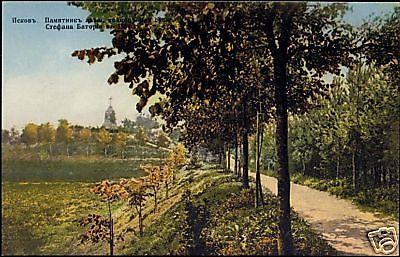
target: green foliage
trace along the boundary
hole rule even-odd
[[[171,143],[171,139],[169,138],[165,132],[161,131],[157,134],[157,138],[156,140],[158,145],[162,147],[166,147],[165,148],[169,147],[170,143]]]
[[[356,157],[362,165],[356,169],[361,187],[367,185],[379,186],[380,181],[367,174],[377,167],[381,166],[391,174],[391,181],[385,180],[389,183],[398,181],[398,173],[395,166],[399,163],[398,150],[398,117],[399,113],[397,88],[388,82],[387,75],[384,70],[373,65],[367,66],[358,65],[349,71],[346,79],[334,78],[332,87],[328,91],[325,97],[318,97],[316,101],[317,108],[304,115],[293,115],[289,117],[289,142],[290,170],[294,173],[299,172],[305,175],[321,179],[346,178],[352,176],[353,163],[352,158],[357,153]],[[273,169],[277,158],[272,154],[276,151],[274,129],[275,124],[271,124],[264,132],[265,144],[263,150],[263,157],[266,169]]]
[[[121,152],[121,157],[124,158],[125,158],[125,152],[126,146],[128,142],[128,134],[124,132],[116,132],[118,133],[113,133],[112,138],[112,143],[116,150],[120,152]]]
[[[21,137],[23,142],[28,146],[32,145],[36,143],[37,143],[38,137],[38,127],[36,124],[32,123],[28,123],[23,130]]]
[[[96,133],[96,138],[99,143],[101,144],[104,150],[104,155],[107,156],[107,150],[109,146],[112,141],[112,134],[109,132],[108,132],[103,126],[97,134]]]
[[[138,131],[135,135],[135,139],[140,145],[144,145],[149,139],[149,137],[146,130],[142,127],[139,127]]]
[[[41,124],[38,128],[38,141],[41,143],[46,143],[50,144],[55,142],[56,132],[54,128],[50,123],[45,123],[47,124]]]
[[[212,211],[213,215],[206,233],[207,237],[208,247],[212,248],[214,254],[235,255],[243,253],[255,255],[277,255],[278,208],[278,203],[276,197],[269,193],[265,195],[266,202],[264,207],[254,208],[254,192],[251,188],[240,192],[228,194],[225,198],[215,203]],[[327,244],[314,232],[309,227],[306,223],[293,212],[293,234],[295,247],[298,255],[328,255],[334,253],[334,250]]]
[[[399,39],[400,29],[400,7],[395,5],[394,10],[391,14],[377,17],[373,20],[366,21],[363,25],[361,33],[365,42],[369,42],[366,56],[367,62],[377,62],[378,65],[383,66],[386,71],[391,76],[387,79],[393,84],[397,86],[400,82],[400,73],[398,67],[400,61],[399,56],[400,43]]]
[[[150,117],[146,116],[140,115],[136,118],[136,123],[135,121],[136,126],[141,127],[147,130],[147,131],[152,129],[154,128],[158,128],[159,126],[158,122],[154,119]]]
[[[69,122],[68,121],[64,119],[60,119],[59,122],[59,126],[57,127],[56,136],[56,140],[57,142],[67,144],[71,142],[73,138],[73,130],[70,126]]]
[[[125,132],[130,133],[136,133],[137,131],[137,127],[135,121],[130,120],[126,118],[122,121],[123,126],[122,127],[122,128]]]
[[[376,209],[384,213],[392,215],[397,219],[399,219],[399,185],[392,185],[390,186],[384,186],[377,188],[373,188],[364,190],[358,193],[353,199],[354,202],[362,206],[372,207],[370,208]]]

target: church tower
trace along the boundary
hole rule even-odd
[[[110,96],[109,100],[110,102],[109,106],[105,112],[105,114],[103,126],[107,129],[115,129],[117,126],[116,121],[115,112],[111,104],[111,102],[112,98]]]

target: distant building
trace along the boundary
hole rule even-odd
[[[111,104],[112,97],[111,99],[111,97],[109,98],[110,102],[109,106],[105,112],[105,114],[103,126],[107,129],[115,129],[117,126],[116,121],[116,117],[115,112]]]

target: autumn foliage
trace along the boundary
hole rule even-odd
[[[141,168],[145,170],[149,175],[138,179],[133,178],[127,179],[123,178],[118,181],[102,181],[94,186],[91,191],[99,196],[101,200],[107,203],[108,209],[108,218],[97,214],[91,214],[80,221],[80,226],[90,226],[83,233],[81,237],[81,244],[88,242],[96,244],[102,241],[110,244],[110,255],[113,255],[115,243],[114,240],[114,223],[111,208],[111,204],[120,201],[125,201],[128,205],[134,209],[138,217],[138,223],[139,235],[142,236],[143,232],[143,223],[144,217],[143,213],[147,198],[152,196],[154,200],[154,205],[153,212],[155,213],[157,209],[157,205],[158,201],[157,194],[164,183],[166,194],[166,198],[168,198],[168,191],[170,183],[174,176],[174,171],[184,165],[186,160],[186,154],[184,146],[179,144],[171,151],[164,165],[157,166],[153,165],[142,165]],[[118,239],[124,241],[122,235],[118,235]]]

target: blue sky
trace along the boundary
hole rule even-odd
[[[58,119],[64,118],[75,124],[98,126],[102,124],[104,117],[104,112],[108,104],[108,97],[113,97],[113,105],[119,122],[125,117],[133,119],[138,115],[135,108],[137,97],[131,95],[127,85],[108,86],[106,82],[113,69],[113,59],[106,60],[102,63],[89,66],[88,64],[71,57],[71,53],[75,50],[107,45],[111,44],[111,35],[106,32],[79,30],[50,31],[45,29],[44,18],[80,18],[84,21],[89,12],[73,6],[67,6],[66,2],[2,2],[3,17],[2,24],[3,31],[2,54],[3,79],[2,84],[2,128],[9,128],[13,126],[20,129],[28,122],[42,123],[48,121],[56,125]],[[371,14],[387,13],[393,10],[395,3],[350,3],[354,11],[345,15],[345,20],[354,25],[359,25]],[[13,17],[22,18],[34,18],[39,22],[35,24],[15,24],[11,21]]]

